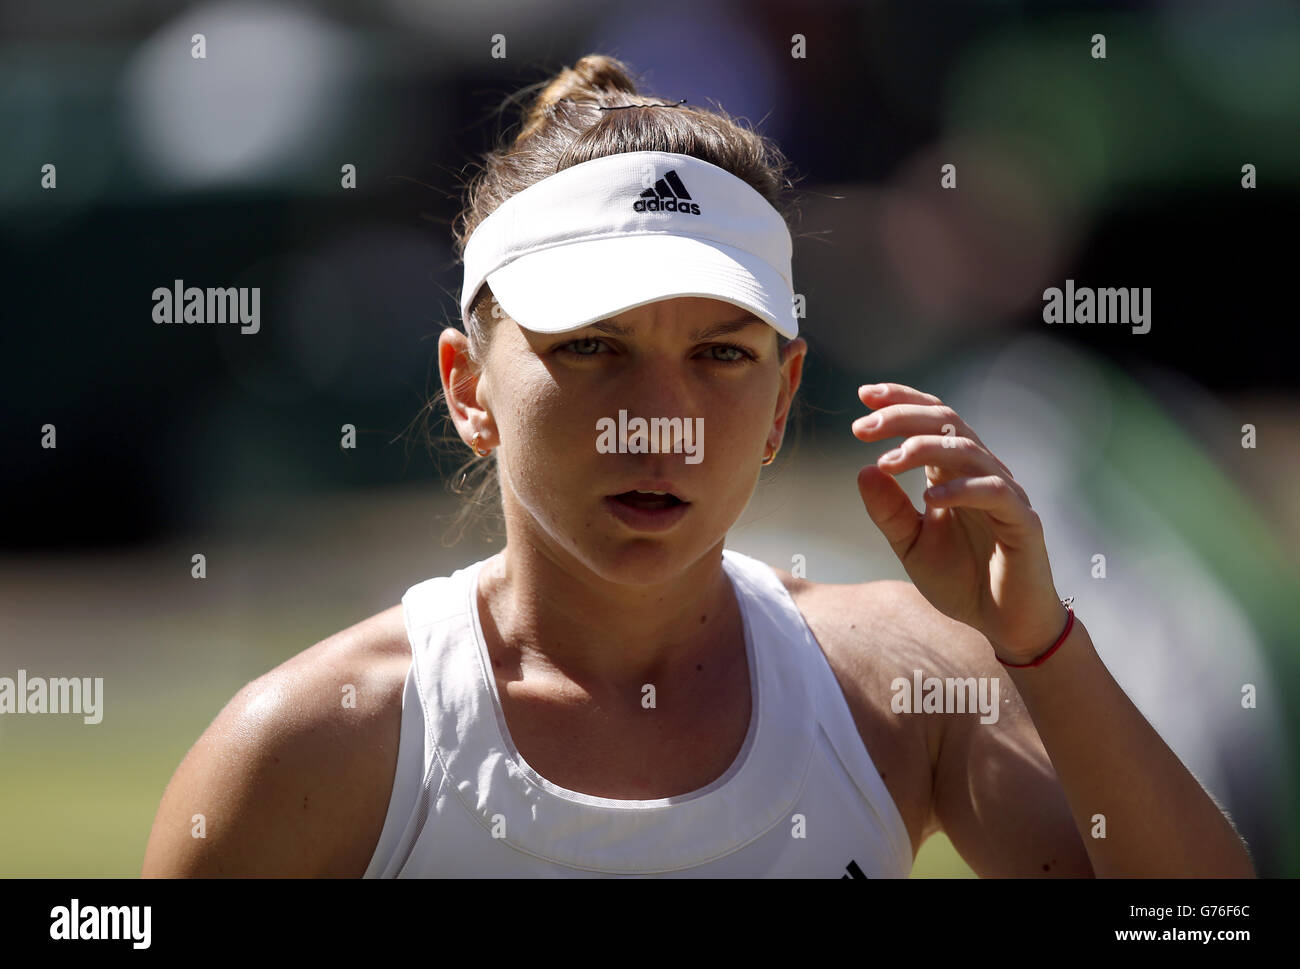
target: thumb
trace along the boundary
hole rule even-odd
[[[866,465],[859,471],[857,479],[858,488],[868,515],[880,530],[897,556],[902,560],[911,548],[922,525],[923,516],[917,512],[906,494],[893,476],[874,465]]]

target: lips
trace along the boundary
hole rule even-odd
[[[691,503],[681,498],[666,487],[642,487],[607,496],[603,500],[603,504],[610,514],[632,530],[643,532],[661,532],[672,528],[685,516],[691,507]]]
[[[672,493],[659,494],[633,490],[610,496],[610,497],[619,502],[635,508],[652,510],[669,508],[684,503]]]
[[[640,480],[619,482],[627,484],[627,490],[617,493],[610,493],[609,498],[628,498],[633,501],[637,501],[659,497],[671,496],[679,502],[689,504],[689,500],[678,483],[666,478],[652,478],[648,477]]]

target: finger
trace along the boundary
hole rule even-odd
[[[917,435],[907,439],[898,448],[879,457],[878,466],[892,475],[917,467],[926,466],[958,476],[975,476],[994,475],[1004,477],[1017,496],[1028,506],[1029,502],[1027,493],[998,459],[971,439],[929,435]]]
[[[970,508],[986,512],[992,521],[1002,526],[999,530],[999,538],[1011,547],[1016,547],[1026,539],[1036,540],[1036,536],[1041,534],[1041,521],[1035,511],[1023,502],[1007,480],[999,476],[987,476],[958,478],[928,489],[922,494],[928,506],[948,508]]]
[[[876,464],[891,474],[897,474],[916,467],[932,466],[953,476],[974,476],[1000,474],[1001,470],[993,456],[968,438],[927,435],[918,435],[907,438],[896,448],[882,455]]]
[[[893,383],[880,383],[860,386],[858,392],[860,401],[870,407],[877,408],[890,403],[907,403],[929,405],[941,403],[938,397],[901,384]]]
[[[904,559],[912,547],[920,531],[923,517],[915,508],[903,490],[891,475],[872,465],[867,465],[860,470],[857,480],[860,494],[867,512],[900,560]]]
[[[885,406],[870,415],[866,415],[855,420],[852,426],[853,433],[863,441],[881,440],[889,437],[919,434],[941,434],[969,438],[988,450],[978,436],[953,409],[944,404],[933,405],[909,404],[893,404]]]

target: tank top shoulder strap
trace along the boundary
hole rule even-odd
[[[426,579],[410,587],[402,597],[403,614],[412,661],[404,684],[397,767],[384,826],[363,878],[393,878],[404,868],[430,814],[430,803],[441,783],[430,726],[423,704],[428,682],[437,675],[436,645],[446,636],[471,635],[466,608],[466,588],[482,562],[478,562],[447,575]]]
[[[824,653],[790,593],[772,567],[762,561],[728,549],[723,553],[733,577],[739,577],[756,598],[754,612],[770,624],[768,638],[800,672],[798,678],[806,687],[808,708],[815,712],[819,728],[884,831],[889,833],[900,871],[909,872],[914,861],[911,838],[900,812],[879,773],[853,718],[842,688]]]

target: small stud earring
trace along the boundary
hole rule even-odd
[[[490,453],[490,449],[481,450],[479,446],[479,439],[480,435],[477,431],[473,437],[472,444],[472,448],[477,456],[482,457],[487,457]]]

